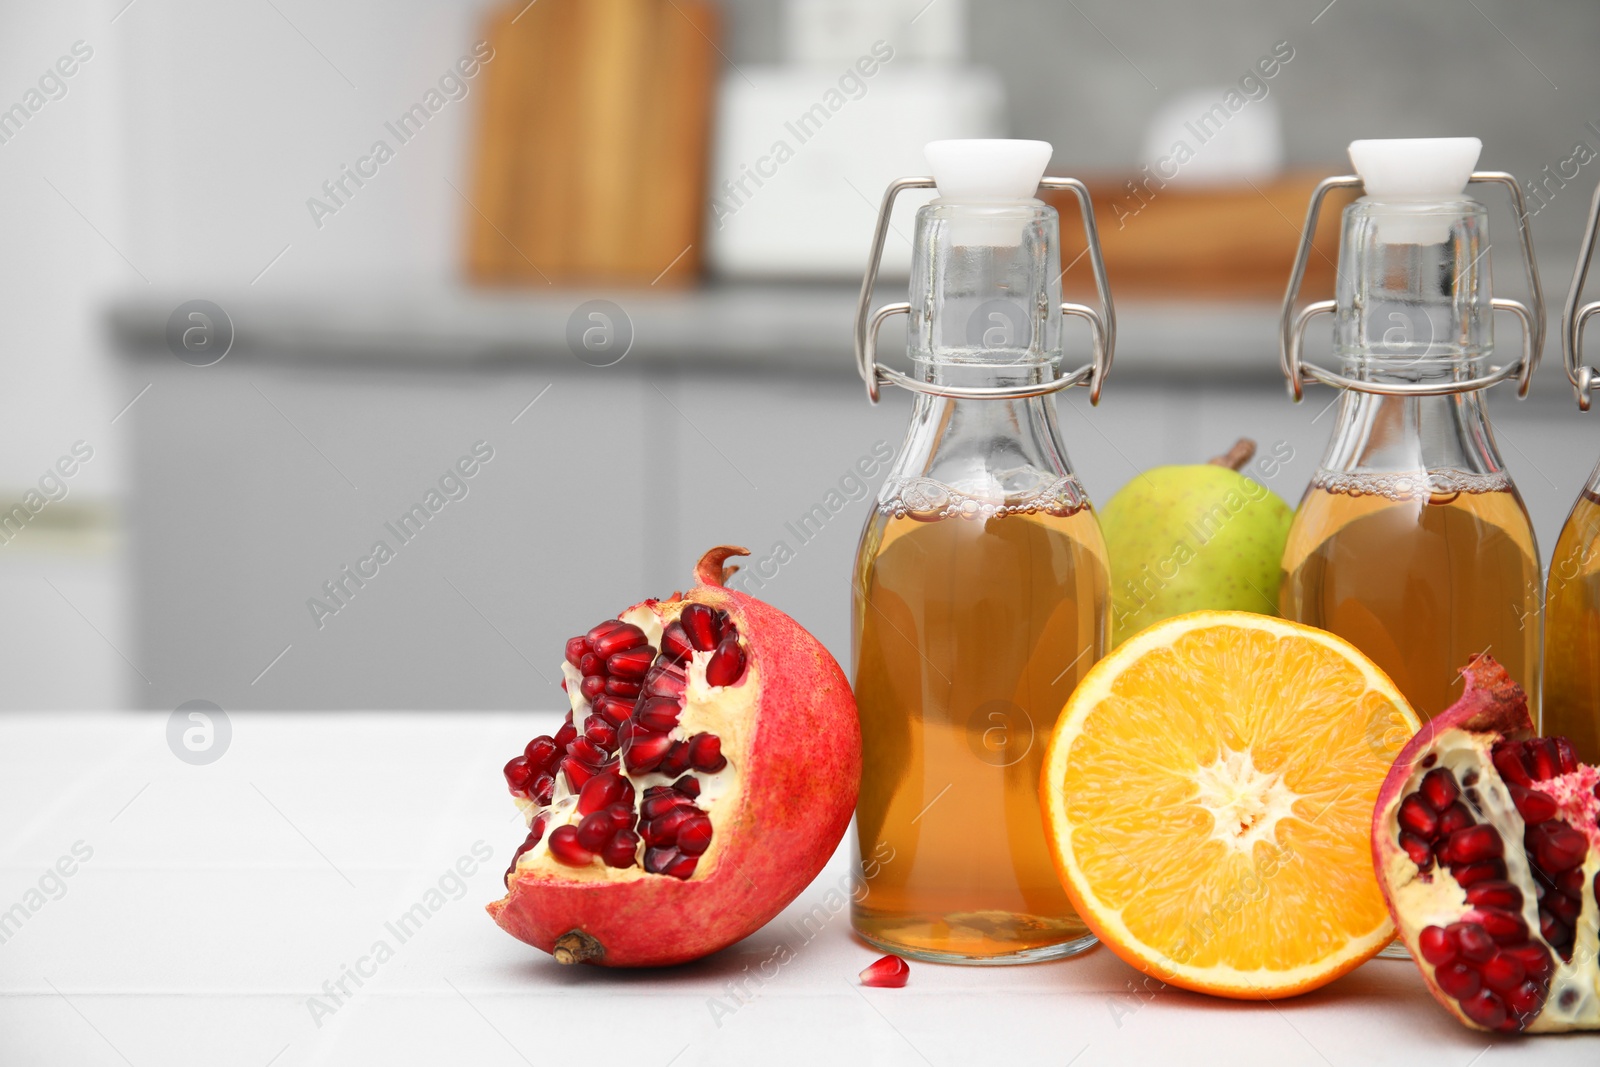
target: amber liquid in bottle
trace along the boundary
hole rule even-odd
[[[1522,500],[1510,483],[1492,476],[1436,473],[1322,474],[1313,483],[1300,506],[1285,554],[1280,609],[1284,617],[1324,628],[1348,640],[1378,663],[1424,720],[1445,709],[1461,695],[1459,671],[1475,654],[1488,651],[1537,699],[1541,635],[1536,596],[1541,574],[1532,529]]]
[[[1542,733],[1565,736],[1573,741],[1583,762],[1600,762],[1600,499],[1592,485],[1581,494],[1559,537],[1551,562],[1545,603],[1546,621],[1545,669]]]
[[[866,763],[877,770],[863,786],[857,814],[860,854],[868,877],[853,914],[857,932],[875,944],[932,958],[1010,959],[1088,936],[1061,887],[1044,838],[1038,795],[1044,748],[1068,695],[1106,648],[1110,574],[1098,522],[1074,482],[1064,481],[1050,506],[987,506],[951,493],[918,493],[922,511],[909,508],[903,499],[881,506],[865,531],[859,548],[853,604],[856,634],[854,674]]]

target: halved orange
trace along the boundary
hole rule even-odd
[[[1068,700],[1045,755],[1040,793],[1046,829],[1060,878],[1083,919],[1116,955],[1163,982],[1214,995],[1252,999],[1285,997],[1320,987],[1373,956],[1395,936],[1370,856],[1370,826],[1377,793],[1393,758],[1421,724],[1393,683],[1352,645],[1322,630],[1245,612],[1206,611],[1168,619],[1132,637],[1092,668]]]

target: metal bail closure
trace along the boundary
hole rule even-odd
[[[1596,186],[1592,199],[1584,238],[1563,312],[1562,327],[1562,346],[1566,373],[1573,387],[1580,410],[1588,411],[1591,403],[1590,391],[1600,379],[1600,369],[1583,364],[1583,332],[1589,318],[1600,312],[1600,302],[1592,302],[1579,307],[1594,252],[1600,215],[1600,185]]]
[[[1302,360],[1303,338],[1309,321],[1319,315],[1335,313],[1336,300],[1321,300],[1296,308],[1324,197],[1332,190],[1364,187],[1362,178],[1352,175],[1326,178],[1320,182],[1312,194],[1286,293],[1280,323],[1280,364],[1295,402],[1302,400],[1304,384],[1316,382],[1358,392],[1405,396],[1432,396],[1464,392],[1492,386],[1515,376],[1518,382],[1518,398],[1526,397],[1543,349],[1545,329],[1545,305],[1522,188],[1511,173],[1496,171],[1473,171],[1467,183],[1494,183],[1508,189],[1516,217],[1524,261],[1534,308],[1510,298],[1491,298],[1492,310],[1512,312],[1522,323],[1522,344],[1520,360],[1506,366],[1491,365],[1485,375],[1466,380],[1435,383],[1386,383],[1353,379]],[[1600,309],[1600,303],[1585,308],[1586,315]],[[1594,232],[1592,217],[1589,240],[1592,247]],[[1581,283],[1575,279],[1574,297]],[[1569,376],[1573,360],[1569,354]]]
[[[937,187],[932,177],[910,177],[892,181],[884,193],[858,303],[854,332],[856,363],[872,404],[878,403],[880,387],[888,383],[916,392],[960,399],[1017,399],[1045,395],[1075,386],[1088,386],[1092,405],[1097,403],[1113,362],[1116,330],[1115,315],[1089,192],[1081,181],[1068,177],[1043,177],[1038,187],[1071,191],[1077,198],[1085,230],[1087,248],[1100,307],[1065,301],[1059,307],[1063,315],[1087,319],[1092,333],[1092,363],[1039,384],[998,387],[935,386],[877,363],[877,338],[883,322],[895,315],[911,313],[909,302],[888,303],[873,311],[871,303],[896,197],[905,190]]]

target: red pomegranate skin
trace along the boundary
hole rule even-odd
[[[601,884],[564,877],[559,871],[515,871],[506,897],[487,906],[490,914],[509,934],[559,958],[557,940],[575,932],[587,935],[589,948],[577,954],[582,961],[610,967],[662,967],[702,958],[753,933],[777,915],[817,876],[843,837],[856,803],[861,767],[861,737],[853,695],[841,667],[816,639],[780,610],[723,585],[735,568],[723,569],[724,559],[749,552],[724,545],[705,554],[696,570],[698,585],[680,598],[645,604],[670,621],[686,603],[697,602],[726,611],[745,641],[749,663],[743,678],[728,689],[756,685],[750,741],[742,752],[723,752],[739,762],[741,787],[736,804],[715,814],[715,861],[686,881],[632,870],[629,876]]]

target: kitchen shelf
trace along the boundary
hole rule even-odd
[[[207,295],[230,314],[238,338],[228,359],[457,367],[575,361],[567,345],[568,320],[585,300],[608,299],[623,308],[634,325],[635,341],[625,362],[629,368],[699,367],[730,371],[852,377],[852,330],[858,289],[843,284],[732,284],[680,291],[489,291],[457,289],[292,296],[226,293]],[[1221,376],[1270,379],[1277,374],[1275,350],[1278,307],[1267,303],[1159,303],[1127,301],[1118,306],[1117,378]],[[108,307],[108,326],[120,348],[136,356],[155,354],[167,358],[164,334],[170,312],[195,293],[127,297]],[[1087,334],[1080,325],[1068,324],[1068,354],[1087,352]],[[894,281],[880,287],[879,302],[894,300]]]

